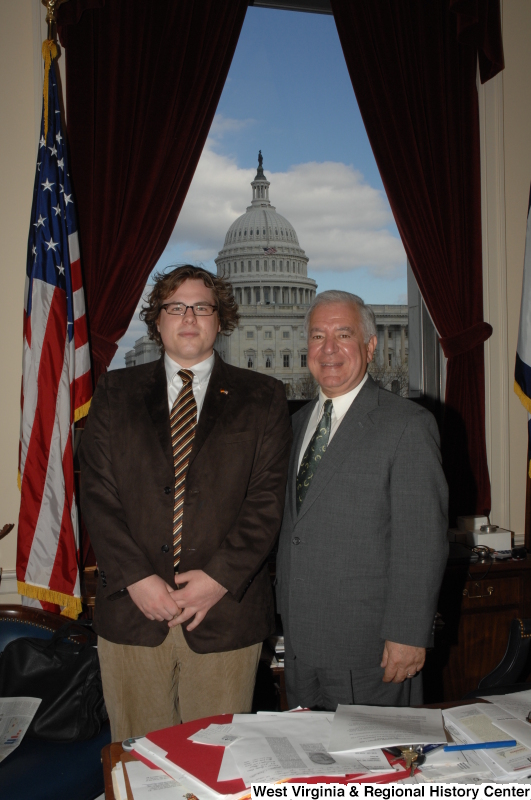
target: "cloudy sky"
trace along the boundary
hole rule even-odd
[[[215,269],[214,259],[222,246],[227,229],[252,200],[250,184],[256,173],[258,149],[263,150],[265,175],[271,183],[270,200],[277,210],[291,222],[309,259],[309,275],[317,281],[319,290],[341,288],[355,292],[371,303],[398,303],[406,301],[406,259],[358,109],[332,16],[249,8],[230,71],[207,142],[176,227],[156,268],[160,270],[172,264],[191,262]],[[146,330],[135,315],[110,368],[124,366],[124,354]]]

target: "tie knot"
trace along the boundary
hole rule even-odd
[[[331,399],[327,399],[324,404],[323,411],[323,415],[327,414],[331,414],[332,409],[333,405],[333,401]]]
[[[186,370],[184,369],[179,371],[179,375],[183,383],[183,385],[187,385],[193,381],[194,373],[190,370]]]

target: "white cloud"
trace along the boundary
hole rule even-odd
[[[271,183],[270,198],[277,211],[288,219],[296,229],[301,245],[310,259],[310,270],[345,272],[363,268],[377,278],[396,279],[404,274],[406,259],[401,240],[386,227],[394,224],[385,194],[366,183],[361,173],[350,165],[334,162],[312,162],[294,166],[286,172],[265,172]],[[250,203],[251,195],[250,183],[255,175],[255,169],[240,169],[234,159],[215,152],[213,139],[208,139],[180,216],[168,245],[168,250],[159,263],[166,264],[172,248],[178,247],[182,256],[193,262],[207,262],[214,258],[222,247],[227,229]],[[222,126],[230,125],[233,121],[223,118],[217,123]]]
[[[209,137],[212,138],[221,139],[225,134],[238,132],[256,123],[256,120],[252,119],[252,118],[240,120],[241,119],[228,118],[221,114],[216,114],[209,133]]]

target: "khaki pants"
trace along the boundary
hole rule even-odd
[[[105,701],[111,724],[112,741],[116,741],[203,717],[225,713],[246,713],[251,710],[255,680],[262,644],[256,644],[246,648],[221,653],[197,654],[187,646],[180,624],[170,630],[164,642],[156,647],[120,645],[98,637],[98,649]]]

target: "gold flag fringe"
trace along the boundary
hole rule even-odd
[[[58,50],[57,45],[52,39],[46,39],[42,45],[42,51],[45,67],[43,90],[44,106],[44,136],[46,141],[48,128],[48,105],[49,101],[48,92],[49,87],[48,82],[49,72],[52,60],[58,57]]]
[[[19,594],[38,600],[56,604],[63,607],[61,613],[62,615],[76,620],[82,609],[82,605],[81,598],[76,597],[42,587],[32,585],[21,581],[17,581],[17,590]]]
[[[91,398],[89,401],[75,410],[74,417],[74,423],[88,414],[90,408],[91,402]]]

